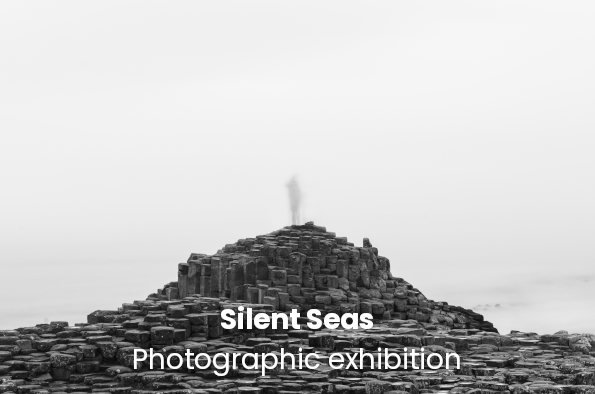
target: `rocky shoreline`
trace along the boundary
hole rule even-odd
[[[178,265],[178,280],[167,284],[145,299],[123,304],[116,310],[99,310],[88,315],[87,322],[70,326],[65,321],[0,331],[0,393],[30,394],[91,392],[120,394],[158,392],[174,394],[216,394],[223,393],[288,394],[299,392],[350,394],[459,393],[482,394],[494,393],[595,394],[595,336],[588,334],[571,334],[561,331],[551,335],[518,332],[502,335],[483,316],[468,309],[430,300],[405,280],[392,275],[390,262],[367,240],[359,247],[311,222],[301,226],[290,226],[266,235],[243,239],[227,245],[213,255],[193,253],[187,261]],[[151,349],[164,355],[187,352],[214,354],[230,352],[267,353],[283,351],[293,353],[317,353],[322,364],[318,369],[271,369],[264,377],[259,370],[233,369],[224,377],[217,376],[213,367],[205,370],[171,369],[149,369],[147,361],[133,368],[133,352],[138,348]],[[366,360],[361,368],[332,369],[327,365],[330,353],[359,353],[361,349],[376,356],[378,347],[401,353],[405,348],[441,354],[456,352],[461,360],[461,369],[376,369]],[[220,311],[250,306],[256,312],[300,312],[299,329],[222,329]],[[307,327],[306,311],[317,308],[324,314],[371,313],[374,319],[373,329],[311,330]]]

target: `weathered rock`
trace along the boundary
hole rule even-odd
[[[431,393],[474,394],[595,394],[595,335],[560,332],[549,335],[515,332],[503,336],[479,314],[467,309],[428,299],[408,282],[392,275],[390,262],[366,238],[362,247],[357,247],[323,227],[308,223],[302,226],[290,226],[266,235],[243,239],[225,246],[214,255],[191,254],[187,261],[178,265],[177,282],[170,282],[144,300],[125,303],[118,309],[96,311],[88,315],[87,322],[73,327],[62,321],[0,332],[0,393],[21,394],[76,393],[146,394],[153,392],[172,394],[288,394],[300,392],[316,392],[332,394],[427,394]],[[321,364],[317,370],[297,369],[288,364],[271,368],[263,378],[259,369],[230,369],[224,377],[214,373],[225,371],[212,365],[204,369],[161,369],[160,359],[184,357],[186,351],[205,354],[243,352],[300,354],[316,353]],[[238,312],[240,306],[252,308],[256,312],[299,312],[299,329],[275,327],[247,329],[247,316],[242,319],[243,328],[222,329],[221,310],[230,309]],[[435,353],[429,363],[441,358],[451,362],[451,368],[417,370],[373,365],[378,359],[378,347],[399,353],[405,349]],[[374,319],[373,329],[308,329],[306,313],[311,309],[320,309],[323,314],[371,313]],[[355,365],[337,370],[328,366],[330,354],[335,352],[355,357]],[[154,352],[152,371],[149,358],[134,367],[133,354],[140,349]],[[461,359],[460,369],[453,368],[457,356]],[[205,359],[199,359],[199,365],[206,367]]]

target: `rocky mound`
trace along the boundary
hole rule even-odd
[[[515,332],[502,336],[479,314],[467,309],[429,300],[408,282],[391,274],[390,264],[367,239],[360,248],[312,223],[301,226],[290,226],[267,235],[244,239],[228,245],[213,255],[192,254],[187,262],[178,266],[178,282],[171,282],[146,299],[124,304],[116,310],[99,310],[88,315],[88,321],[70,326],[64,321],[0,332],[0,393],[33,394],[81,392],[139,394],[158,391],[173,394],[217,394],[221,393],[290,394],[300,391],[345,394],[461,393],[482,394],[502,392],[558,394],[595,393],[595,336],[561,332],[551,335]],[[225,377],[216,376],[214,367],[204,370],[150,370],[146,361],[133,370],[133,352],[141,347],[166,356],[175,353],[182,355],[188,350],[210,354],[232,352],[316,352],[323,364],[319,369],[272,369],[264,377],[259,370],[231,369]],[[462,360],[460,369],[419,370],[399,368],[395,370],[379,369],[364,357],[363,368],[332,369],[328,365],[329,353],[374,353],[380,346],[402,354],[404,348],[431,351],[442,355],[455,350]],[[238,306],[251,307],[255,312],[300,311],[299,328],[222,329],[220,312],[226,309],[238,310]],[[374,328],[346,330],[308,330],[305,312],[313,308],[329,313],[371,313],[374,318]]]
[[[245,300],[249,303],[272,305],[274,310],[287,311],[296,309],[301,313],[312,308],[335,313],[371,313],[377,320],[410,319],[420,322],[460,329],[470,328],[497,332],[491,323],[484,321],[483,316],[468,309],[429,300],[418,290],[401,278],[392,277],[389,259],[378,255],[378,249],[372,246],[368,239],[364,239],[363,247],[356,247],[344,237],[339,237],[323,228],[310,222],[305,225],[288,227],[263,236],[245,239],[227,245],[215,255],[192,254],[187,263],[179,264],[178,283],[171,283],[152,297],[161,299],[165,296],[170,300],[197,294],[207,297],[226,297],[233,301]]]

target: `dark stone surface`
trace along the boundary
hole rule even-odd
[[[290,226],[269,234],[240,240],[223,248],[215,255],[191,254],[187,261],[178,265],[178,281],[169,283],[146,299],[123,304],[120,309],[98,310],[88,315],[87,322],[70,326],[64,321],[0,332],[0,394],[86,393],[139,394],[154,392],[173,394],[289,394],[293,393],[368,394],[466,393],[471,394],[595,394],[595,335],[563,332],[547,335],[515,332],[503,336],[479,314],[467,309],[428,299],[404,279],[393,276],[390,262],[365,238],[362,247],[356,247],[346,239],[310,222],[302,226]],[[214,368],[189,370],[149,369],[149,359],[136,366],[132,365],[134,349],[152,349],[158,355],[184,354],[188,348],[194,353],[253,352],[317,353],[321,366],[317,369],[293,369],[290,364],[270,370],[262,377],[260,370],[232,369],[223,377],[216,376]],[[378,355],[378,347],[402,354],[404,349],[437,353],[444,358],[455,351],[461,360],[461,369],[438,369],[372,368],[371,360]],[[299,312],[298,328],[222,329],[220,312],[226,309],[237,311],[240,306],[269,314]],[[321,309],[322,314],[371,313],[375,319],[372,329],[308,329],[307,310]],[[353,357],[360,366],[360,349],[363,353],[362,368],[347,367],[332,369],[329,365],[330,354],[339,353]],[[159,366],[159,356],[154,356],[155,367]]]

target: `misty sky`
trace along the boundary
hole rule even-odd
[[[227,243],[275,230],[291,222],[286,183],[295,174],[301,183],[304,201],[302,216],[360,245],[365,236],[390,259],[393,275],[409,280],[430,298],[479,309],[505,333],[513,329],[546,333],[561,329],[595,332],[595,315],[588,312],[595,298],[595,110],[595,3],[587,1],[471,1],[427,2],[275,1],[117,1],[93,2],[2,1],[0,9],[0,330],[41,323],[46,319],[82,322],[87,313],[143,298],[176,277],[177,265],[192,252],[213,253]]]

